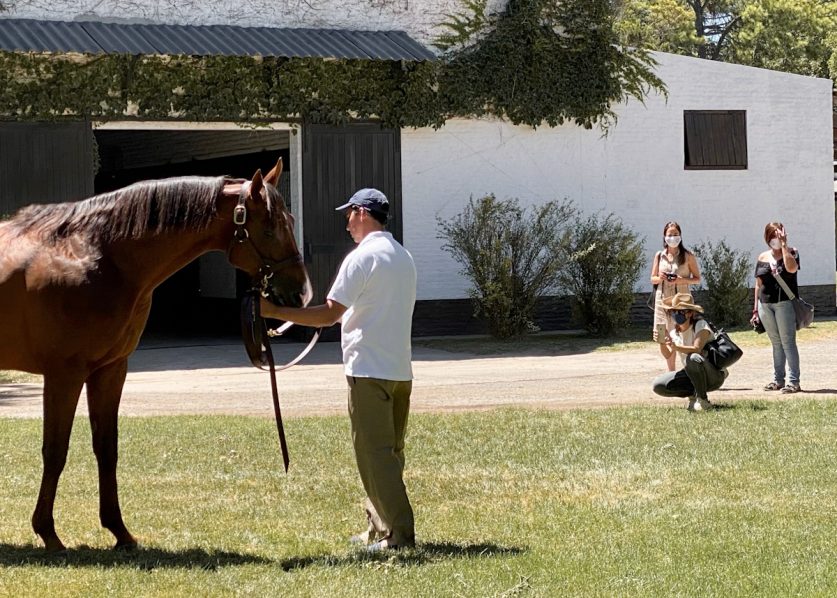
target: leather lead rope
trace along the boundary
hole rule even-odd
[[[262,342],[269,365],[271,383],[272,397],[277,428],[282,454],[285,471],[287,473],[289,466],[289,454],[282,420],[281,411],[278,394],[278,388],[276,380],[276,372],[289,368],[301,361],[311,350],[316,343],[321,333],[321,327],[316,330],[311,340],[304,350],[295,358],[288,363],[278,368],[276,367],[269,339],[271,335],[263,318],[259,317],[259,322],[262,332]]]
[[[263,343],[270,368],[270,372],[272,395],[275,417],[285,471],[287,474],[289,466],[289,454],[282,419],[280,406],[279,402],[274,359],[267,332],[267,327],[264,320],[260,318],[260,324],[262,328],[263,338]]]
[[[282,366],[275,368],[275,371],[281,371],[289,368],[300,362],[303,358],[307,356],[317,342],[323,328],[318,328],[314,333],[309,343],[294,359]],[[269,337],[281,336],[282,332],[277,332],[284,328],[284,325],[278,329],[274,330],[268,329],[265,337],[265,346]]]

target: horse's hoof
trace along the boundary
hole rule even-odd
[[[137,540],[132,537],[130,540],[118,541],[114,547],[115,552],[116,551],[131,552],[138,549],[138,544]]]
[[[45,548],[47,552],[52,553],[57,553],[66,551],[65,545],[57,538],[44,540],[45,544]]]

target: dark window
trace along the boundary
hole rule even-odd
[[[747,161],[746,111],[684,111],[684,152],[686,169],[747,169]]]

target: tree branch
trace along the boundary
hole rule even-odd
[[[723,48],[725,40],[733,28],[740,20],[740,16],[735,16],[726,26],[721,32],[713,51],[712,56],[712,60],[718,60],[722,48]]]

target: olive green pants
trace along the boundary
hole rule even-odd
[[[383,526],[381,532],[399,546],[413,546],[415,542],[414,517],[402,476],[405,463],[404,448],[412,385],[412,381],[396,381],[346,376],[349,386],[348,403],[353,444],[359,473],[366,493]]]

